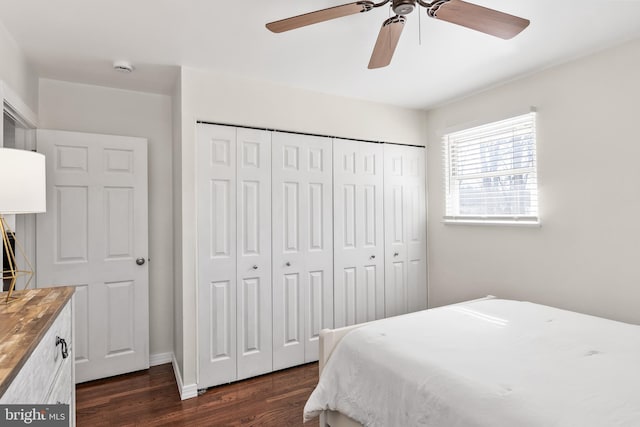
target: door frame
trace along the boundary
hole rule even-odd
[[[3,113],[7,113],[20,124],[20,127],[28,129],[36,129],[38,126],[38,116],[20,97],[13,89],[0,79],[0,98],[2,99],[3,109]],[[0,132],[0,141],[2,138],[2,132]],[[2,131],[2,124],[0,124],[0,131]]]
[[[16,149],[29,150],[36,150],[36,144],[35,133],[38,126],[38,116],[22,99],[11,87],[7,85],[4,81],[0,80],[0,99],[2,102],[2,120],[0,120],[0,147],[4,147],[4,114],[8,115],[16,123],[16,129],[20,129],[21,136],[20,141],[16,141]],[[20,241],[25,251],[27,257],[33,265],[36,265],[36,226],[35,215],[30,215],[10,216],[9,221],[10,226],[17,235],[20,236]],[[37,273],[35,270],[31,282],[35,288],[37,282]],[[22,280],[17,283],[17,289],[23,288],[26,278],[21,278]],[[2,259],[0,259],[0,267],[2,267]]]

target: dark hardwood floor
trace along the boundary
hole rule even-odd
[[[78,385],[76,390],[77,414],[78,427],[117,426],[301,426],[303,406],[318,381],[317,362],[227,385],[211,388],[198,397],[184,401],[180,400],[171,364],[153,367],[148,370]],[[317,427],[319,422],[315,420],[304,426]]]

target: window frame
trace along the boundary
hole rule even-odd
[[[518,226],[540,226],[539,196],[537,145],[537,122],[536,111],[532,108],[529,112],[508,117],[483,124],[445,133],[442,137],[445,187],[445,212],[443,218],[445,224],[497,225]],[[454,147],[461,135],[469,136],[475,133],[480,135],[488,129],[493,128],[506,131],[515,128],[523,123],[531,124],[533,158],[531,166],[518,168],[497,170],[464,175],[460,177],[455,176],[452,172],[457,165],[452,164],[454,157],[453,153]],[[468,215],[460,214],[460,205],[459,186],[454,183],[475,178],[487,178],[517,174],[531,174],[535,180],[534,195],[532,199],[535,203],[535,214],[499,215]]]

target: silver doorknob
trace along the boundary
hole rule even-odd
[[[258,268],[258,266],[257,265],[253,265],[252,268],[253,270],[257,270]]]
[[[136,259],[136,264],[140,266],[145,264],[145,258],[141,257]]]
[[[289,266],[290,268],[291,264],[290,262],[286,262],[285,264],[288,268]]]
[[[396,252],[392,255],[395,257],[396,257],[400,254],[397,252]]]

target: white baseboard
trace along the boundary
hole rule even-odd
[[[177,361],[174,354],[172,352],[171,356],[171,360],[177,384],[181,399],[182,400],[193,398],[198,396],[197,384],[192,384],[184,385]]]
[[[149,360],[149,365],[152,366],[156,366],[169,363],[172,363],[173,356],[173,352],[167,352],[165,353],[159,353],[151,354]]]

